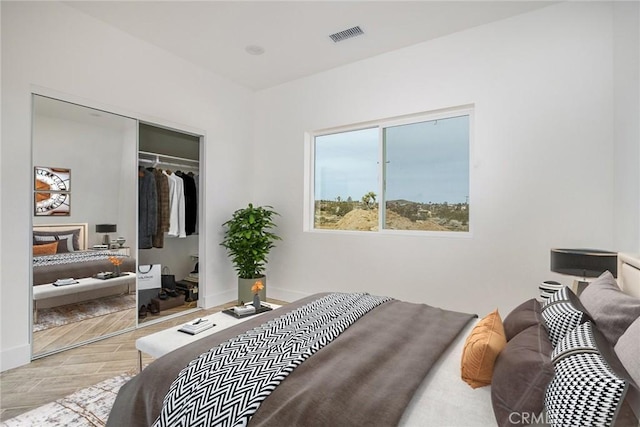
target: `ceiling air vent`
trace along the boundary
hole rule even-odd
[[[335,43],[354,37],[359,36],[365,34],[359,26],[356,26],[330,35],[329,36]]]

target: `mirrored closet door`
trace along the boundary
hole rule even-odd
[[[136,300],[137,196],[137,120],[34,94],[32,125],[33,207],[32,227],[33,253],[32,298],[33,302],[32,325],[33,329],[32,352],[34,358],[109,336],[136,327],[138,312]]]

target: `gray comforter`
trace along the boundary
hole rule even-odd
[[[328,345],[313,355],[293,371],[267,398],[250,421],[250,425],[263,426],[325,426],[330,425],[351,426],[391,426],[397,424],[414,393],[432,366],[474,315],[439,309],[422,304],[414,304],[393,300],[379,306],[361,318]],[[177,374],[193,359],[218,344],[279,315],[279,311],[296,308],[323,295],[306,298],[200,340],[166,355],[150,365],[122,387],[112,409],[107,426],[149,426],[154,422],[161,410],[164,397]]]

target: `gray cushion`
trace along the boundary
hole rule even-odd
[[[618,340],[615,346],[615,352],[627,371],[636,383],[636,384],[640,384],[640,319],[638,317]]]
[[[622,292],[618,286],[612,274],[607,271],[586,287],[580,296],[580,300],[593,319],[599,329],[612,345],[615,345],[620,337],[634,321],[640,317],[640,299],[633,297]]]
[[[509,341],[521,332],[530,327],[539,324],[543,322],[542,318],[540,314],[541,308],[540,303],[535,299],[531,299],[526,301],[511,311],[503,321],[503,324],[507,341]]]
[[[547,332],[542,323],[538,323],[524,330],[511,339],[499,355],[495,363],[491,389],[492,404],[497,423],[502,426],[522,425],[522,417],[532,418],[542,413],[545,391],[554,374],[554,369],[550,360],[552,348]],[[520,414],[515,417],[511,414]]]

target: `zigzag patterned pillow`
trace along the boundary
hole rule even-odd
[[[563,358],[574,353],[599,353],[598,347],[595,341],[591,322],[586,322],[578,326],[563,337],[558,343],[552,352],[551,357],[551,361],[554,365]]]
[[[550,340],[554,348],[563,337],[579,325],[591,319],[588,313],[581,303],[576,295],[567,286],[551,296],[543,306],[541,313],[548,331]]]
[[[548,419],[552,426],[611,426],[616,420],[629,386],[628,380],[613,370],[601,353],[590,322],[586,322],[576,328],[560,341],[552,353],[555,375],[546,390],[545,403]]]
[[[571,295],[575,297],[575,293],[567,286],[565,286],[553,293],[544,304],[543,308],[548,306],[556,302],[563,301],[567,301],[571,299]]]

